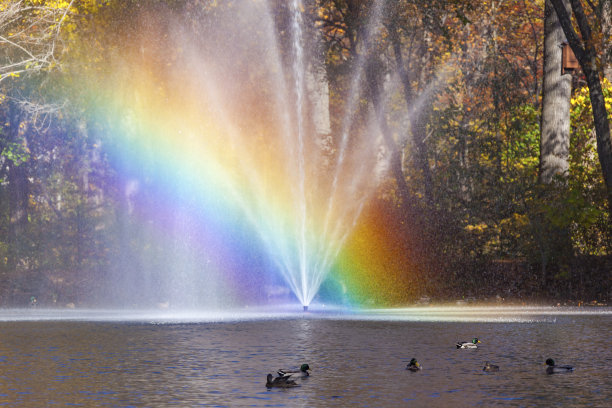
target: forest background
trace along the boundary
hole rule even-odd
[[[365,236],[375,231],[386,244],[383,255],[361,258],[360,270],[368,271],[369,263],[384,263],[387,273],[378,281],[378,288],[349,288],[375,304],[408,304],[426,296],[438,300],[469,299],[590,303],[607,303],[612,293],[611,175],[606,176],[605,157],[610,148],[609,123],[612,111],[610,1],[542,1],[401,0],[384,2],[343,0],[304,0],[303,5],[305,24],[318,34],[328,90],[332,140],[337,131],[353,64],[365,55],[368,59],[365,77],[370,93],[360,100],[360,116],[380,111],[379,90],[395,77],[399,84],[379,120],[392,158],[388,175],[368,204],[345,248],[359,251]],[[98,284],[129,246],[132,258],[147,257],[153,250],[135,233],[129,242],[119,234],[130,222],[125,188],[106,151],[115,144],[113,113],[105,117],[95,107],[103,96],[90,94],[81,84],[94,73],[97,82],[114,81],[107,63],[127,48],[138,49],[139,30],[154,30],[161,43],[171,28],[167,15],[179,16],[188,23],[210,18],[234,1],[176,0],[126,1],[100,0],[0,1],[0,306],[24,306],[34,295],[40,304],[95,304]],[[581,65],[560,75],[569,85],[566,141],[558,139],[553,144],[567,143],[563,169],[544,180],[541,150],[543,99],[552,97],[545,88],[545,21],[559,4],[566,7],[569,25],[576,37],[566,36]],[[270,1],[282,42],[287,40],[287,1]],[[366,44],[369,17],[378,3],[383,3],[381,23],[373,43]],[[169,48],[153,57],[162,76],[164,67],[182,50]],[[599,82],[605,115],[592,107],[595,78]],[[387,228],[372,228],[383,222]]]

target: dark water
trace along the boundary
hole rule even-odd
[[[129,321],[79,320],[14,320],[13,313],[0,322],[0,405],[15,407],[75,406],[102,407],[288,406],[297,407],[355,406],[360,407],[460,407],[464,406],[579,407],[610,407],[612,395],[612,310],[599,308],[594,314],[559,314],[549,311],[541,315],[515,316],[512,311],[499,314],[491,310],[458,318],[448,318],[454,311],[425,313],[417,318],[406,318],[412,311],[339,317],[295,314],[278,318],[217,322],[182,322],[178,319],[134,319]],[[311,377],[300,381],[301,388],[266,390],[265,375],[279,368],[296,366],[308,362],[313,371]],[[546,375],[544,363],[548,356],[563,364],[573,364],[576,370],[571,374]],[[468,340],[475,336],[483,342],[477,350],[457,350],[454,345],[457,340]],[[421,372],[413,373],[405,370],[406,363],[415,356],[425,368]],[[487,360],[502,367],[498,373],[484,373],[481,368]]]

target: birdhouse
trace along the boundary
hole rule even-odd
[[[562,74],[570,73],[579,68],[579,63],[574,54],[569,44],[566,42],[562,44]]]

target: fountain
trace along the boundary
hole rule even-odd
[[[305,22],[303,6],[294,0],[274,12],[267,2],[240,2],[231,8],[214,10],[214,26],[204,10],[201,20],[190,16],[187,22],[198,22],[191,28],[178,16],[142,15],[138,39],[128,45],[112,69],[113,88],[105,91],[106,113],[113,112],[115,137],[102,142],[120,176],[124,219],[119,255],[110,272],[106,296],[121,306],[148,304],[185,308],[216,308],[298,301],[306,311],[333,268],[364,207],[385,172],[386,159],[374,117],[361,117],[362,127],[355,126],[362,91],[363,61],[357,63],[336,135],[332,130],[329,111],[329,93],[318,31]],[[326,301],[342,303],[347,300],[336,294]]]

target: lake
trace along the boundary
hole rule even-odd
[[[350,312],[326,311],[269,313],[257,311],[225,313],[198,313],[50,310],[0,310],[0,405],[15,407],[79,406],[90,407],[196,407],[200,406],[373,407],[472,407],[510,406],[523,407],[609,407],[612,394],[612,308],[426,307]],[[266,389],[266,375],[278,369],[297,366],[305,362],[311,366],[312,376],[298,380],[300,387],[289,389]],[[575,371],[567,374],[546,375],[544,360],[553,357],[557,363],[575,365]],[[482,342],[476,350],[457,350],[455,342],[478,337]],[[414,373],[404,369],[413,356],[424,366],[422,371]],[[489,373],[481,371],[485,361],[500,365],[500,372]]]

